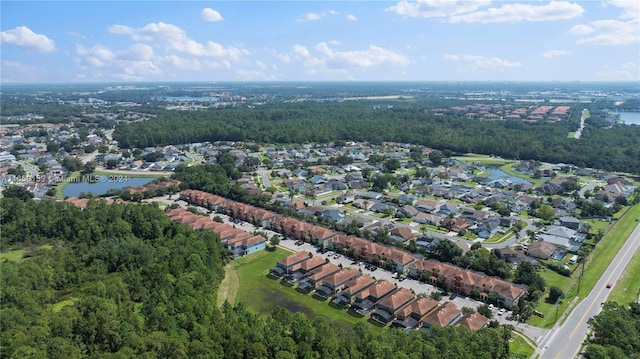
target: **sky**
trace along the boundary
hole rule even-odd
[[[565,1],[420,0],[416,1],[50,1],[41,2],[1,0],[0,5],[0,80],[4,83],[24,82],[33,83],[201,81],[576,81],[640,81],[640,1],[615,0]]]

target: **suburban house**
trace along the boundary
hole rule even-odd
[[[371,314],[371,319],[381,324],[385,325],[396,318],[397,312],[407,305],[413,300],[415,299],[415,294],[410,290],[406,288],[398,288],[397,290],[378,301],[376,308]]]
[[[433,326],[445,327],[451,325],[455,324],[462,316],[462,312],[457,308],[453,302],[446,302],[437,308],[432,312],[425,317],[420,322],[422,329],[427,330]]]
[[[298,289],[304,292],[311,292],[318,288],[322,284],[323,279],[334,273],[335,273],[341,270],[339,266],[333,263],[329,262],[315,269],[311,270],[306,278],[302,280],[298,286]]]
[[[393,327],[407,329],[413,329],[418,327],[421,320],[423,318],[439,306],[439,302],[433,299],[425,297],[420,297],[415,300],[397,312],[396,318],[391,325]]]
[[[555,253],[558,248],[555,244],[548,242],[541,241],[537,241],[529,244],[527,251],[527,255],[535,258],[542,259],[548,259]]]
[[[335,295],[345,288],[346,284],[350,281],[362,275],[359,269],[344,269],[325,277],[322,281],[322,285],[317,288],[314,294],[315,295],[323,299],[327,299]]]
[[[271,268],[270,275],[274,277],[279,278],[287,274],[293,273],[299,268],[301,263],[309,259],[312,253],[306,252],[296,252],[286,257],[281,259],[277,262],[275,267]]]
[[[407,227],[402,226],[404,227],[398,227],[394,228],[390,231],[391,239],[392,239],[397,242],[403,243],[407,241],[412,239],[414,237],[414,233]]]
[[[284,281],[290,285],[294,286],[302,279],[308,276],[310,272],[318,268],[326,263],[326,259],[320,256],[314,256],[302,262],[290,273],[284,276]]]
[[[340,307],[345,307],[351,304],[355,298],[355,295],[370,286],[377,282],[374,279],[368,276],[360,276],[353,279],[346,283],[344,288],[332,301],[332,303]]]
[[[537,234],[538,238],[546,242],[552,243],[559,247],[563,248],[571,252],[577,252],[580,246],[583,239],[583,236],[573,229],[562,226],[552,225],[546,230]]]
[[[577,218],[568,216],[563,217],[559,218],[560,224],[565,227],[578,231],[580,228],[580,222]]]
[[[229,249],[231,253],[234,258],[240,257],[266,248],[266,240],[263,236],[257,235],[250,236],[247,238],[240,238],[226,241],[225,246]]]
[[[474,312],[463,315],[460,319],[456,324],[456,326],[462,326],[466,327],[472,331],[476,331],[488,325],[489,319],[483,315],[475,311]]]
[[[397,289],[394,284],[385,280],[381,280],[363,290],[356,294],[353,302],[349,310],[358,314],[364,316],[372,310],[377,302],[381,299],[395,290]]]

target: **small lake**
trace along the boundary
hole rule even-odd
[[[510,175],[503,171],[499,169],[485,168],[483,168],[483,170],[488,172],[489,174],[488,179],[493,181],[503,179],[507,179],[511,181],[513,183],[530,184],[530,182],[525,180],[521,178]]]
[[[125,187],[135,187],[144,185],[154,180],[156,178],[144,177],[133,177],[125,175],[112,175],[108,176],[100,175],[88,175],[94,177],[96,180],[92,182],[85,181],[69,183],[64,187],[62,192],[65,197],[78,197],[82,193],[92,193],[96,195],[106,194],[109,189],[121,189]]]
[[[631,125],[631,124],[640,125],[640,112],[614,112],[610,115],[619,116],[620,119],[624,121],[624,124]]]

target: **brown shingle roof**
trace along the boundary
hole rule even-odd
[[[456,307],[454,303],[450,302],[446,302],[424,318],[423,321],[432,325],[436,325],[442,327],[447,326],[456,316],[460,315],[461,311]]]
[[[468,328],[472,331],[476,331],[482,328],[488,323],[489,319],[483,315],[477,312],[472,312],[474,313],[469,313],[464,315],[455,326],[464,326]]]

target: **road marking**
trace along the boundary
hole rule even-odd
[[[570,334],[568,338],[572,338],[576,331],[587,315],[593,306],[597,301],[597,300],[591,303]],[[634,242],[640,237],[636,234],[633,238],[632,244],[628,246],[621,259],[626,258],[630,251],[634,246]],[[623,261],[624,260],[620,260],[611,273],[605,282],[606,283],[610,281],[610,280],[618,269],[618,268]],[[600,296],[605,288],[606,287],[602,287],[596,296],[596,298]],[[559,358],[562,351],[562,350],[556,355],[555,359]],[[635,249],[634,252],[635,254]],[[614,259],[615,261],[615,256]]]

